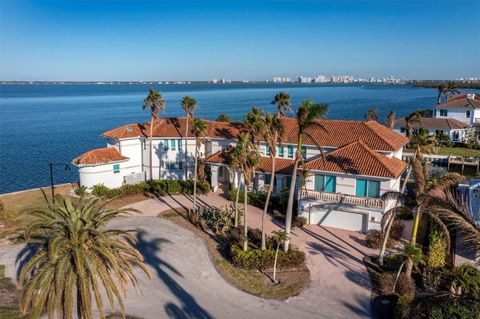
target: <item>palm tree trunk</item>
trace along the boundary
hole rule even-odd
[[[195,149],[194,168],[194,180],[193,199],[193,211],[196,211],[197,190],[197,173],[198,157],[198,153],[197,138],[195,142],[196,146]]]
[[[395,291],[396,285],[399,278],[402,270],[405,264],[405,262],[403,262],[400,267],[398,273],[397,271],[397,275],[392,288],[392,295]]]
[[[290,187],[287,207],[286,216],[285,227],[286,237],[284,245],[284,251],[287,252],[289,248],[291,225],[293,214],[293,205],[297,174],[298,166],[300,160],[302,143],[302,135],[301,131],[298,137],[296,156],[295,154],[295,160]]]
[[[185,173],[184,180],[187,180],[188,178],[188,157],[187,159],[188,153],[188,135],[189,119],[187,114],[186,122],[185,139],[185,144],[184,165]]]
[[[292,174],[292,178],[290,186],[289,195],[286,214],[285,229],[287,237],[285,240],[284,247],[284,251],[287,252],[289,248],[291,225],[293,214],[293,208],[294,194],[296,185],[296,181],[298,165],[299,160],[297,158],[295,161],[294,168]]]
[[[248,250],[248,236],[247,217],[247,213],[248,197],[248,193],[247,180],[245,174],[244,175],[244,222],[243,220],[244,226],[244,239],[243,250],[246,251]]]
[[[384,262],[384,256],[386,251],[386,247],[388,242],[389,234],[395,218],[395,212],[392,212],[390,217],[387,223],[387,225],[382,242],[382,246],[379,254],[378,263],[379,265],[383,266]]]
[[[411,242],[412,244],[416,244],[416,241],[418,229],[419,223],[421,216],[421,206],[420,206],[416,208],[416,210],[414,224],[412,230],[412,235]]]
[[[406,273],[405,271],[407,278],[411,278],[413,269],[413,262],[411,257],[408,257],[406,263]]]
[[[279,251],[280,243],[278,243],[277,246],[275,254],[273,270],[273,282],[276,283],[277,283],[276,276],[276,268],[278,256]]]
[[[236,192],[235,207],[235,214],[234,227],[238,227],[238,205],[239,201],[240,187],[241,181],[240,183],[240,178],[238,177],[238,183]],[[236,176],[238,176],[238,171],[237,173],[236,171]]]
[[[151,118],[150,127],[149,137],[150,141],[150,155],[149,172],[149,180],[153,180],[153,125],[154,119],[153,117]],[[160,156],[159,158],[161,158]]]
[[[264,209],[262,213],[261,229],[262,233],[261,246],[261,250],[266,250],[266,237],[264,225],[265,223],[265,219],[268,208],[271,195],[273,191],[275,174],[275,167],[276,163],[275,158],[272,154],[273,154],[271,150],[270,156],[272,161],[272,168],[270,184],[268,190],[265,203]]]

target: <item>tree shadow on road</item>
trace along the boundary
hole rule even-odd
[[[194,297],[185,290],[167,271],[172,272],[175,276],[183,277],[183,275],[167,262],[161,259],[158,255],[161,250],[161,245],[165,243],[172,243],[168,240],[163,238],[149,238],[148,233],[141,229],[137,234],[137,243],[134,245],[143,256],[145,263],[152,267],[155,271],[157,275],[175,296],[180,301],[178,305],[172,302],[167,303],[165,306],[165,310],[170,318],[181,319],[189,319],[193,318],[204,319],[214,318],[209,313],[198,304]]]

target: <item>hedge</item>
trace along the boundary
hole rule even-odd
[[[192,180],[183,181],[171,180],[153,180],[151,181],[138,183],[133,185],[127,184],[120,187],[111,189],[102,184],[97,184],[92,187],[92,193],[94,196],[108,198],[108,199],[135,194],[150,193],[162,196],[169,194],[193,194],[193,186],[194,184]],[[208,182],[204,181],[197,181],[197,194],[205,194],[210,192],[210,186]]]
[[[240,268],[248,270],[264,270],[273,268],[275,253],[275,249],[268,249],[264,251],[257,249],[251,249],[244,252],[241,247],[237,245],[232,245],[230,253],[231,252],[232,261],[234,265]],[[279,269],[299,266],[305,261],[305,254],[296,248],[292,248],[287,252],[280,250],[278,255],[277,266]]]

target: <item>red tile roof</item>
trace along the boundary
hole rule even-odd
[[[292,174],[294,162],[295,161],[291,159],[287,159],[277,158],[276,160],[275,171],[276,173],[285,174]],[[255,168],[255,170],[270,173],[272,172],[272,162],[270,157],[260,157],[258,165]],[[226,164],[225,156],[224,158],[222,151],[220,151],[210,156],[206,161],[207,163]]]
[[[181,138],[185,136],[186,122],[187,117],[180,117],[176,118],[163,118],[154,121],[152,135],[155,137],[174,137]],[[150,123],[148,122],[143,124],[128,124],[103,133],[103,137],[121,139],[123,138],[148,137],[150,133]],[[235,139],[242,127],[240,124],[224,122],[220,122],[205,120],[207,123],[207,127],[206,136],[212,138]],[[189,128],[192,128],[192,118],[189,121]],[[192,133],[188,131],[188,137],[193,137]]]
[[[318,144],[327,147],[340,147],[360,139],[366,143],[372,149],[384,151],[396,151],[405,145],[409,141],[406,137],[374,121],[365,122],[341,120],[319,120],[316,124],[309,128],[304,135],[304,144],[309,145],[314,145]],[[153,137],[183,137],[185,133],[186,117],[178,118],[167,118],[154,121]],[[237,124],[224,122],[206,121],[208,125],[206,136],[212,138],[234,139],[243,128],[242,124]],[[145,137],[149,136],[150,123],[142,124],[130,124],[105,132],[102,136],[120,139],[124,138]],[[281,121],[285,129],[285,134],[281,142],[287,144],[296,144],[297,140],[298,129],[296,119],[292,118],[283,118]],[[192,136],[191,132],[187,135]]]
[[[422,125],[415,124],[414,127],[417,128],[420,126],[425,128],[442,129],[466,129],[469,125],[463,122],[456,119],[450,118],[422,118]],[[405,119],[402,118],[395,121],[395,127],[405,127],[406,125]]]
[[[437,110],[438,109],[459,108],[465,108],[465,107],[469,108],[471,107],[480,109],[480,96],[479,94],[469,93],[464,93],[452,97],[446,102],[442,104],[436,105]]]
[[[340,147],[351,143],[358,140],[363,140],[371,149],[386,151],[396,151],[405,145],[409,141],[406,137],[382,125],[375,121],[361,122],[357,121],[339,120],[320,120],[307,129],[304,135],[304,144],[311,145],[319,144],[325,147]],[[293,144],[297,142],[298,127],[294,118],[283,118],[282,122],[285,128],[285,135],[283,139],[283,143],[291,143]]]
[[[87,165],[104,164],[121,161],[130,159],[127,157],[123,156],[114,148],[97,148],[99,149],[94,149],[83,154],[79,156],[72,160],[72,163],[76,165]]]
[[[405,162],[394,157],[389,158],[374,151],[365,143],[361,141],[357,141],[336,150],[326,155],[325,159],[321,157],[310,161],[304,166],[311,170],[334,172],[372,176],[386,177],[391,178],[398,178],[407,166]]]

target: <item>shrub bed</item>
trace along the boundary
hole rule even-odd
[[[169,194],[193,194],[193,181],[191,180],[184,181],[170,180],[151,180],[153,181],[144,182],[132,185],[127,184],[120,187],[111,189],[102,184],[97,184],[92,187],[92,195],[110,199],[117,197],[126,196],[135,194],[150,193],[162,196]],[[210,186],[208,182],[204,181],[197,181],[197,194],[207,194],[210,190]]]

